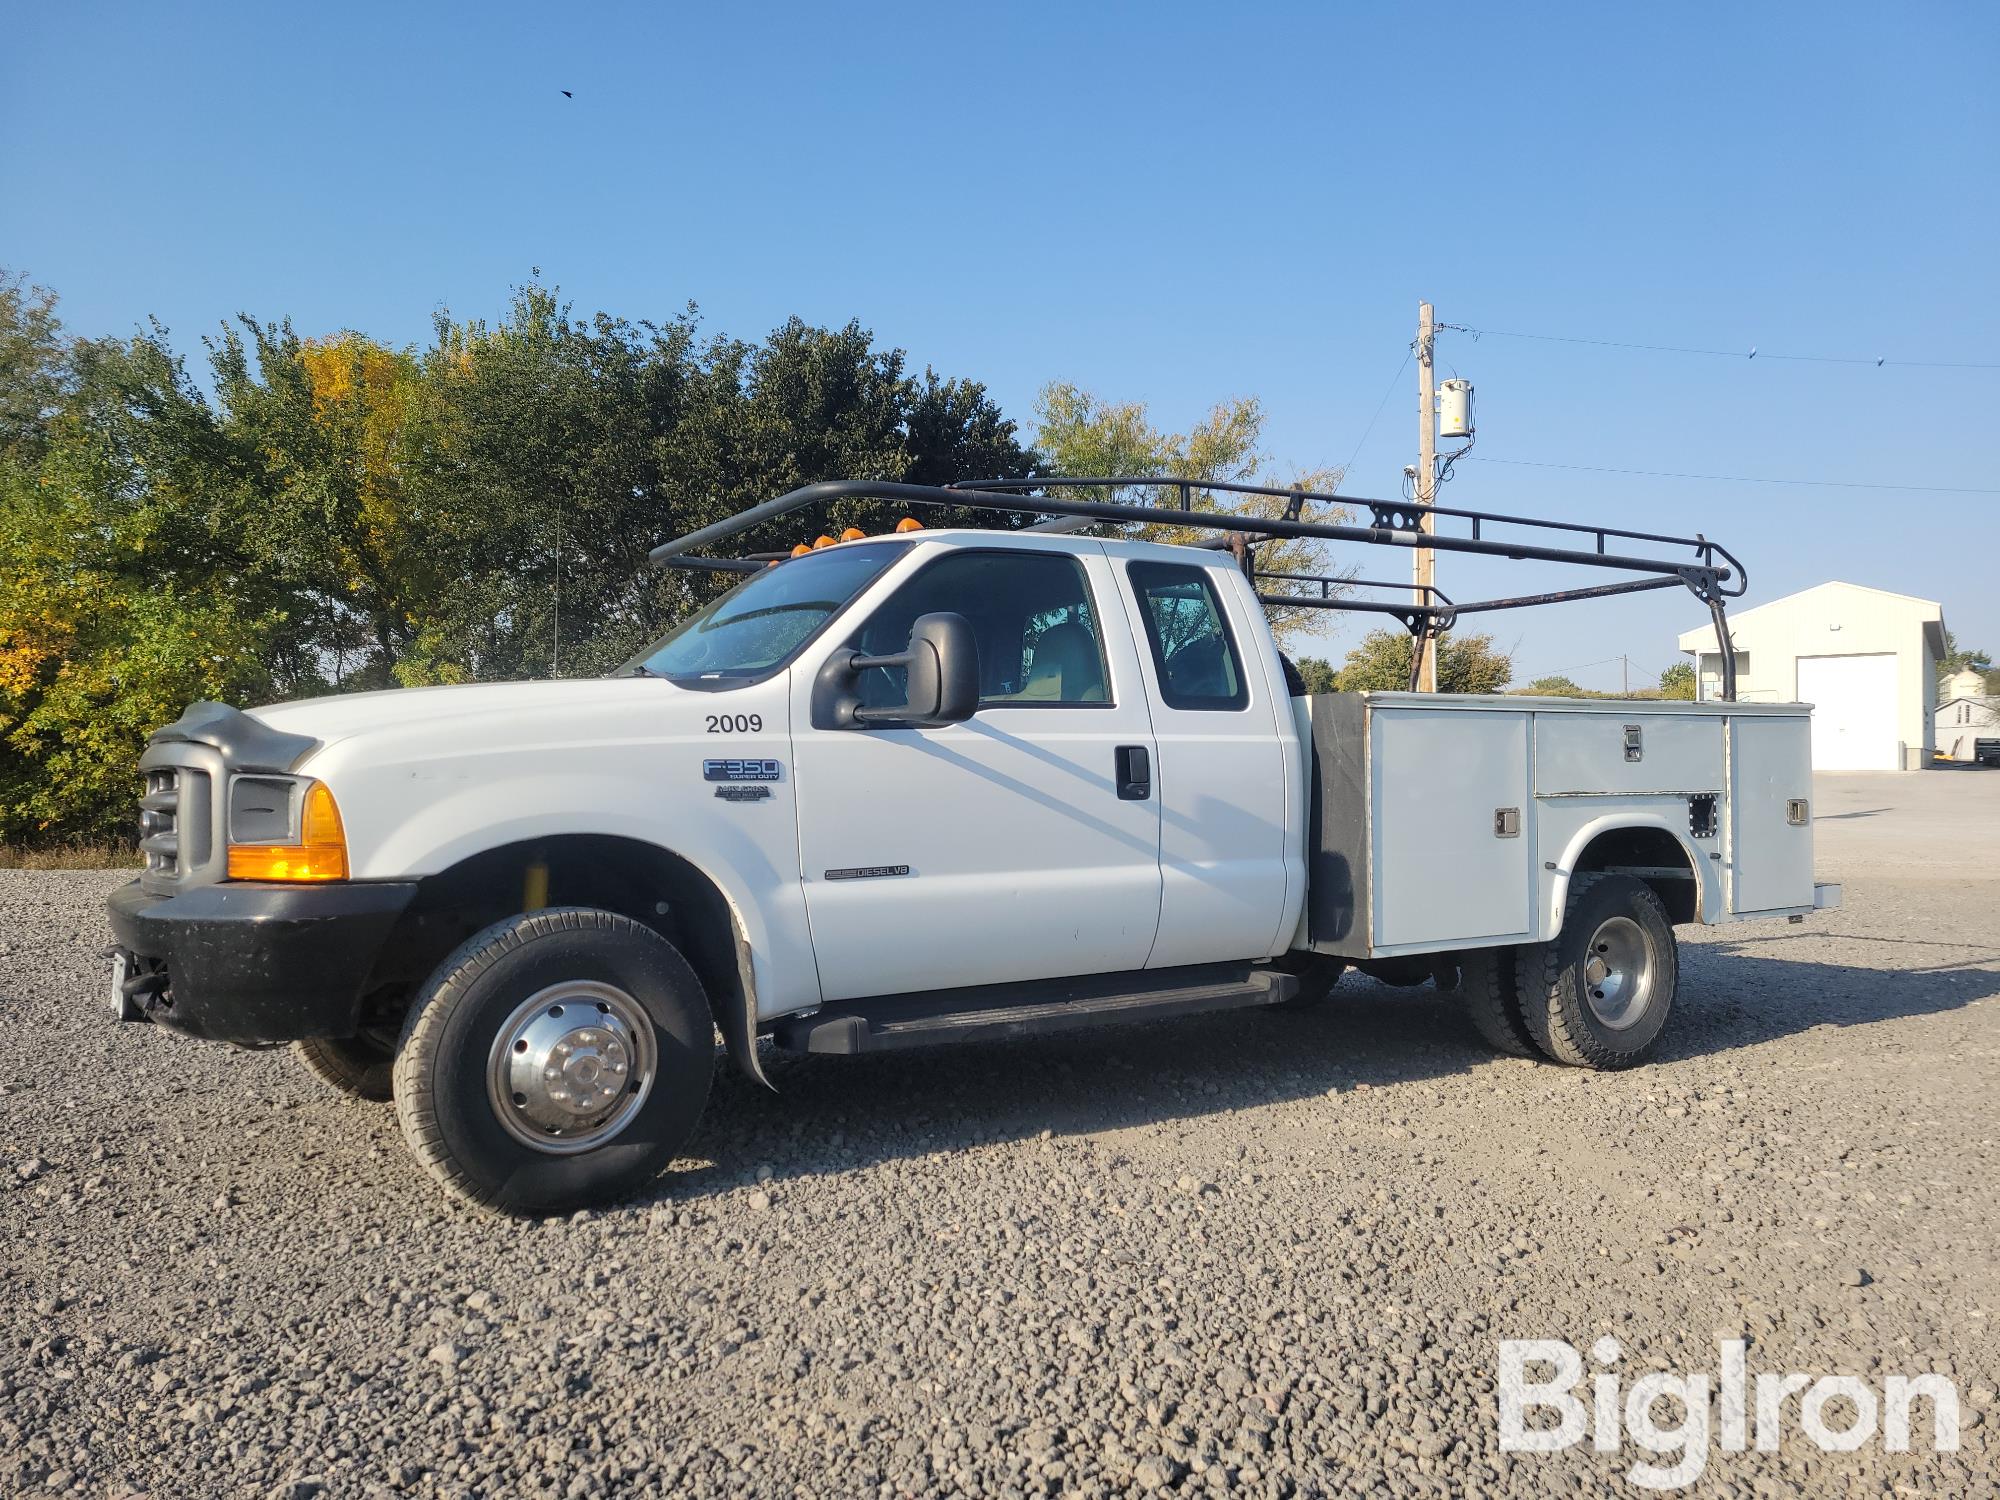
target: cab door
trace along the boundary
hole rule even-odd
[[[1302,889],[1286,851],[1292,778],[1280,739],[1279,714],[1291,711],[1260,668],[1264,655],[1276,656],[1263,621],[1248,614],[1256,606],[1218,568],[1177,560],[1175,552],[1137,550],[1119,566],[1130,588],[1124,596],[1142,650],[1157,747],[1156,791],[1162,815],[1162,905],[1159,936],[1147,963],[1151,968],[1267,956],[1281,949],[1290,933]]]
[[[850,629],[794,671],[794,759],[804,888],[822,995],[826,1001],[1141,968],[1152,949],[1160,910],[1160,813],[1150,774],[1154,744],[1136,653],[1100,543],[1017,538],[1004,549],[954,542],[933,544],[876,589]],[[915,618],[931,611],[961,613],[972,623],[980,654],[981,707],[968,722],[932,728],[824,729],[812,724],[811,697],[816,668],[834,648],[887,656],[902,651]],[[874,669],[860,683],[864,705],[889,706],[904,700],[902,674]]]

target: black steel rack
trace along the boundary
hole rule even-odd
[[[1412,688],[1426,641],[1449,629],[1461,615],[1683,587],[1707,605],[1719,639],[1722,699],[1735,700],[1735,663],[1727,643],[1726,600],[1742,596],[1748,581],[1742,565],[1726,548],[1698,533],[1691,537],[1278,487],[1156,476],[977,479],[940,487],[863,479],[810,484],[653,548],[648,557],[654,565],[749,573],[786,559],[791,553],[762,553],[740,558],[697,558],[696,551],[803,509],[849,500],[876,500],[901,506],[967,508],[1047,517],[1028,530],[1076,530],[1099,523],[1171,525],[1216,533],[1199,545],[1233,552],[1267,606],[1383,613],[1397,618],[1413,636]],[[1421,601],[1353,598],[1337,591],[1355,588],[1417,591],[1411,586],[1317,574],[1258,571],[1254,548],[1279,538],[1303,538],[1552,562],[1644,575],[1621,582],[1456,604],[1436,588],[1425,588]],[[1195,496],[1216,492],[1283,502],[1271,517],[1195,508]],[[1306,519],[1308,505],[1333,505],[1368,514],[1368,524]],[[1135,489],[1172,497],[1174,504],[1075,498],[1076,492],[1110,494]],[[1635,543],[1685,554],[1666,558],[1611,549]]]

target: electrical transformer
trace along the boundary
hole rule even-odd
[[[1438,437],[1450,439],[1470,439],[1474,432],[1472,409],[1473,387],[1469,381],[1457,377],[1441,382],[1438,389]]]

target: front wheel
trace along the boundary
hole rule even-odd
[[[1677,942],[1662,902],[1646,884],[1628,875],[1582,875],[1573,883],[1561,932],[1550,942],[1522,947],[1518,955],[1521,1014],[1535,1046],[1557,1061],[1599,1070],[1634,1066],[1653,1050],[1667,1022],[1678,988]]]
[[[677,950],[656,932],[617,914],[588,908],[551,908],[499,921],[460,946],[427,981],[405,1023],[396,1056],[394,1090],[399,1120],[412,1151],[449,1190],[470,1201],[518,1214],[560,1213],[604,1202],[634,1190],[663,1171],[690,1135],[706,1101],[714,1065],[713,1025],[700,982]]]

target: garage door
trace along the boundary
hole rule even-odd
[[[1797,698],[1814,705],[1812,724],[1812,754],[1814,770],[1901,770],[1896,729],[1897,657],[1892,653],[1857,655],[1801,657],[1797,660]]]

